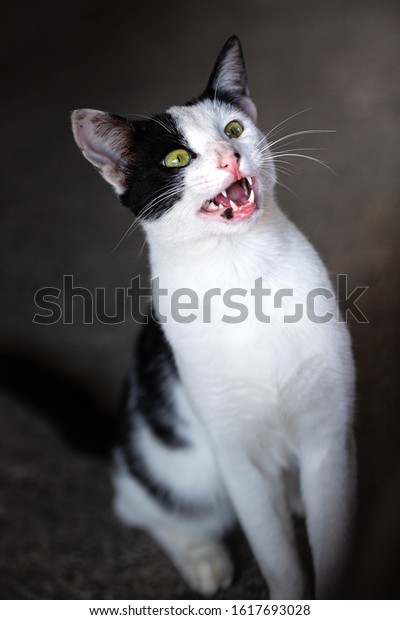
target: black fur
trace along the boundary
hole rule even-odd
[[[169,113],[161,113],[148,120],[142,121],[130,121],[134,129],[133,152],[132,162],[128,169],[128,189],[121,197],[122,203],[131,209],[135,215],[140,216],[144,219],[157,219],[170,209],[183,193],[183,184],[184,168],[167,168],[161,162],[169,152],[182,147],[191,152],[192,158],[196,156],[188,147],[184,138],[177,128],[174,118]],[[174,192],[172,196],[162,198],[159,202],[158,198],[170,190]],[[152,200],[156,203],[151,206]]]
[[[179,432],[179,423],[169,398],[172,381],[179,380],[172,351],[159,324],[149,315],[149,323],[144,326],[138,341],[135,359],[140,361],[135,363],[126,390],[119,436],[119,444],[130,472],[147,490],[159,502],[168,509],[188,516],[202,514],[208,511],[208,507],[178,497],[175,492],[163,484],[152,474],[147,463],[147,458],[137,447],[139,436],[138,431],[144,423],[157,440],[170,450],[190,450],[191,446]]]

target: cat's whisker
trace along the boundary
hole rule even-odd
[[[294,171],[295,170],[283,168],[285,167],[275,165],[275,170],[281,174],[283,174],[287,176],[291,176],[294,174],[298,174]]]
[[[271,157],[266,160],[266,161],[270,162],[272,166],[283,165],[289,170],[294,169],[298,169],[298,165],[297,167],[294,162],[276,158]]]
[[[326,150],[322,147],[301,147],[299,148],[290,149],[283,151],[271,151],[272,156],[284,154],[292,152],[307,151],[321,151]]]
[[[274,145],[279,143],[285,140],[285,139],[297,136],[304,135],[320,134],[325,133],[336,133],[336,130],[325,130],[315,129],[311,129],[309,130],[304,130],[288,134],[274,141],[269,144],[269,148],[272,148]]]
[[[279,158],[286,157],[296,157],[309,160],[318,163],[329,170],[330,171],[336,176],[337,176],[335,171],[325,162],[319,159],[309,156],[302,154],[290,152],[285,154],[270,158],[277,161],[283,161]]]
[[[286,148],[291,145],[296,144],[303,141],[306,138],[302,137],[304,138],[299,138],[295,140],[291,140],[287,142],[280,144],[279,148]],[[324,150],[324,147],[298,147],[295,149],[291,149],[294,150]],[[271,151],[272,153],[276,152],[273,147],[272,149],[270,145],[265,145],[260,151],[262,154],[266,151]]]
[[[162,122],[158,117],[147,114],[132,113],[130,114],[125,114],[125,116],[132,116],[145,119],[151,121],[152,121],[157,123],[162,127],[170,134],[172,133],[172,129]]]
[[[276,125],[266,134],[265,138],[267,139],[271,137],[276,131],[280,126],[283,130],[283,125],[284,125],[294,118],[311,110],[312,110],[312,107],[309,107],[294,114],[285,119]]]
[[[142,220],[146,218],[149,213],[157,206],[164,201],[175,196],[179,193],[179,190],[174,190],[176,191],[166,192],[162,194],[145,205],[145,206],[141,212],[138,216],[138,220]]]
[[[256,143],[255,148],[256,150],[267,138],[267,136],[263,136],[259,141],[260,142]]]
[[[279,173],[279,175],[284,175],[290,177],[293,175],[297,175],[297,172],[291,169],[287,169],[274,165],[275,166],[265,165],[262,167],[270,174],[274,172],[274,171]]]
[[[294,196],[297,198],[295,199],[299,199],[299,195],[290,188],[285,184],[278,180],[276,182],[277,184],[285,189]]]
[[[181,194],[181,187],[169,187],[168,189],[157,196],[152,200],[146,204],[144,208],[138,216],[139,219],[144,219],[149,213],[152,209],[165,200],[169,199]]]
[[[132,228],[136,226],[134,225],[138,222],[135,218],[124,234],[119,241],[114,247],[111,251],[111,254],[114,254],[119,248],[127,237],[131,235],[133,232]]]
[[[276,167],[277,163],[277,159],[275,158],[271,155],[265,156],[264,154],[262,161],[262,165],[266,163],[270,163],[272,167]],[[297,167],[293,162],[287,161],[282,161],[282,160],[278,163],[284,164],[288,169],[293,168],[297,168]]]
[[[159,194],[159,189],[156,190],[149,195],[149,199],[155,196],[154,200],[156,200],[162,196],[165,196],[169,194],[169,192],[173,191],[175,189],[173,184],[171,184],[167,186],[165,190],[162,194]]]
[[[147,237],[145,236],[144,240],[139,253],[138,256],[139,261],[142,257],[142,254],[144,249],[147,244]]]
[[[335,130],[304,130],[306,131],[296,132],[284,136],[270,143],[264,144],[260,150],[263,154],[264,151],[273,150],[274,145],[283,142],[283,145],[286,146],[297,143],[305,139],[308,134],[321,133],[326,133],[335,132]],[[267,140],[268,136],[267,134],[257,143],[255,148],[257,148],[261,145],[263,141]],[[295,136],[301,136],[294,140],[287,141],[290,137]]]
[[[293,164],[290,164],[290,162],[279,162],[278,164],[275,162],[265,162],[261,165],[261,169],[265,170],[269,174],[274,173],[278,173],[278,176],[284,175],[288,177],[295,175],[297,176],[298,172],[298,167]]]
[[[165,198],[167,198],[180,192],[180,188],[176,188],[176,187],[171,186],[167,188],[166,189],[166,190],[160,194],[158,194],[151,200],[147,203],[145,208],[154,206],[154,205],[158,204],[159,201]],[[155,192],[148,197],[154,196]]]
[[[164,200],[174,196],[181,191],[176,188],[169,188],[169,190],[164,192],[160,195],[155,198],[147,204],[140,214],[135,218],[126,231],[120,240],[113,249],[110,253],[114,253],[121,245],[121,244],[131,236],[141,224],[142,221],[154,207]]]
[[[298,143],[304,141],[307,137],[308,136],[303,136],[296,139],[291,140],[287,142],[285,142],[280,146],[286,147],[290,145]],[[270,144],[265,144],[260,150],[260,152],[264,153],[264,152],[269,150],[273,151]]]

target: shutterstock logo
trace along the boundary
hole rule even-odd
[[[97,287],[92,291],[85,287],[77,286],[72,275],[64,275],[62,288],[44,287],[35,292],[34,301],[37,310],[32,321],[37,325],[70,324],[77,322],[86,324],[101,323],[109,325],[120,324],[128,320],[144,325],[149,321],[148,307],[160,324],[172,321],[183,324],[198,321],[209,323],[216,320],[236,324],[254,318],[263,324],[278,321],[289,324],[306,320],[314,323],[323,324],[335,319],[346,323],[350,315],[359,323],[369,322],[357,303],[368,288],[364,286],[358,286],[349,292],[347,274],[338,274],[336,285],[337,294],[327,288],[315,288],[301,294],[302,304],[296,289],[284,288],[274,290],[264,286],[262,278],[256,279],[250,289],[232,288],[225,290],[218,288],[210,288],[200,295],[193,288],[181,288],[171,291],[160,286],[159,278],[152,279],[149,286],[142,285],[141,275],[131,279],[129,287],[117,287],[111,292],[103,287]]]

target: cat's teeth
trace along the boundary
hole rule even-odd
[[[254,194],[254,190],[251,190],[250,196],[249,197],[249,201],[250,203],[254,203],[255,196]]]
[[[230,201],[229,200],[230,204],[230,205],[234,212],[237,212],[239,208],[231,199]]]
[[[227,198],[227,194],[226,190],[224,190],[221,192],[224,197]]]
[[[210,202],[207,208],[208,211],[215,211],[219,209],[219,208],[214,202]]]
[[[253,184],[252,178],[249,176],[250,177],[246,177],[247,181],[249,185],[250,186],[254,185]]]

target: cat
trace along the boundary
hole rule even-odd
[[[208,597],[232,583],[233,565],[222,538],[239,521],[274,599],[300,599],[309,596],[309,588],[295,544],[292,513],[304,515],[316,577],[316,597],[332,597],[348,549],[354,504],[356,471],[352,421],[353,415],[354,369],[349,334],[338,312],[327,272],[314,248],[279,209],[274,194],[277,173],[270,145],[256,124],[256,107],[250,96],[240,39],[233,35],[221,50],[203,95],[144,120],[133,120],[91,109],[78,109],[71,114],[74,138],[85,158],[91,162],[135,216],[145,232],[149,246],[151,273],[162,292],[141,333],[128,383],[120,441],[114,452],[115,511],[124,523],[145,529],[163,548],[190,588]],[[199,299],[199,317],[176,321],[172,293],[184,289]],[[242,321],[230,320],[225,293],[233,290],[242,297]],[[306,316],[294,321],[298,308],[306,308],[308,292],[315,291],[315,321]],[[256,317],[254,307],[257,286],[264,293]]]

